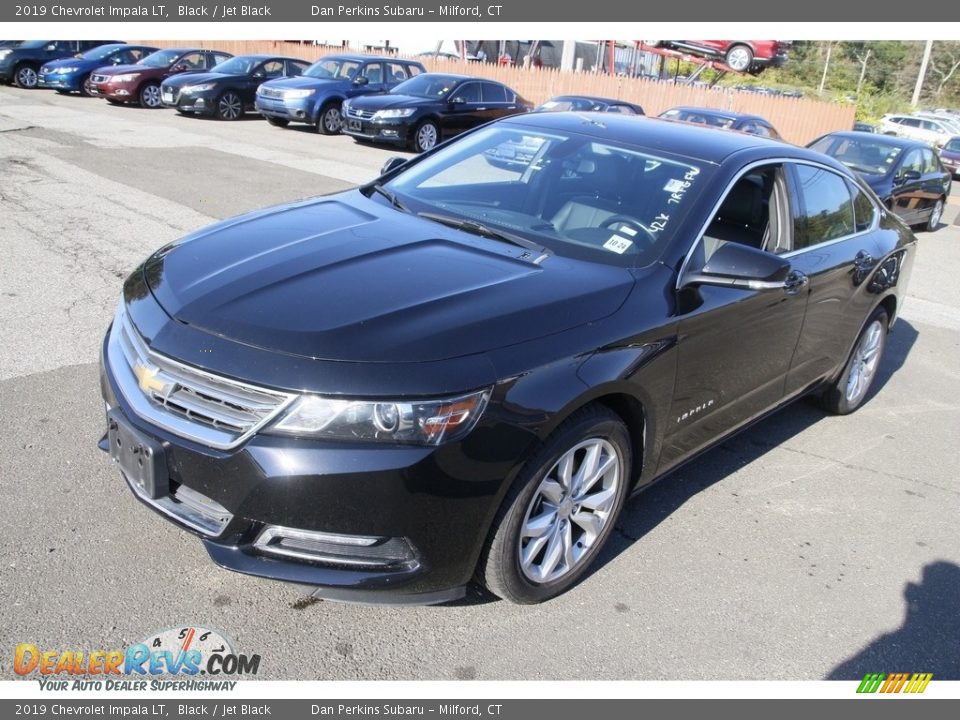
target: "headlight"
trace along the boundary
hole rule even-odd
[[[398,108],[394,109],[389,109],[377,111],[373,116],[373,120],[384,119],[403,118],[411,116],[415,112],[415,108]]]
[[[50,72],[56,72],[62,74],[66,74],[76,72],[79,68],[72,66],[66,67],[56,68]]]
[[[283,92],[284,99],[300,99],[308,97],[315,93],[315,89],[298,89],[294,90],[288,90]]]
[[[7,50],[0,50],[0,60],[2,60],[6,58],[13,51],[9,49],[5,49]]]
[[[279,421],[266,432],[350,441],[394,443],[435,446],[462,438],[471,431],[479,419],[489,399],[489,389],[452,398],[411,402],[386,400],[376,401],[344,400],[311,395],[305,395],[299,398]]]
[[[201,92],[208,91],[214,88],[216,84],[211,82],[197,85],[192,85],[186,86],[182,88],[182,92],[185,93]]]
[[[127,73],[113,76],[113,81],[123,83],[131,82],[137,79],[140,75],[140,73]]]

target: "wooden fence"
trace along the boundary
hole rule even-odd
[[[538,104],[556,95],[569,94],[591,95],[627,100],[641,105],[648,115],[656,115],[671,107],[682,105],[701,106],[759,115],[769,120],[787,141],[798,144],[805,144],[825,133],[852,128],[855,112],[852,106],[827,103],[809,98],[797,98],[751,93],[725,88],[698,87],[589,72],[564,72],[557,70],[498,65],[494,64],[419,57],[428,70],[468,74],[500,81],[512,88],[529,101]],[[258,53],[274,53],[292,56],[312,61],[332,52],[352,51],[348,48],[319,46],[281,41],[147,41],[142,43],[163,47],[199,46],[227,51],[235,55]]]

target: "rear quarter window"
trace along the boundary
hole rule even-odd
[[[845,179],[831,171],[808,165],[796,165],[798,184],[797,192],[800,199],[800,206],[794,220],[794,249],[799,250],[855,233],[856,226],[853,199]]]

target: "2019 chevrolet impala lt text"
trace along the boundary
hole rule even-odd
[[[572,587],[596,558],[628,497],[732,433],[800,396],[815,393],[832,413],[850,413],[867,400],[912,264],[916,239],[845,166],[818,153],[748,135],[608,113],[545,113],[517,116],[484,126],[415,159],[389,161],[382,176],[366,186],[229,219],[159,249],[130,275],[103,345],[101,385],[108,416],[103,440],[137,499],[201,539],[215,562],[235,571],[316,586],[319,597],[379,602],[439,602],[459,597],[473,577],[498,596],[522,603],[542,602]],[[491,164],[487,151],[509,144],[533,148],[521,163]]]

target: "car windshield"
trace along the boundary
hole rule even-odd
[[[838,160],[848,167],[857,172],[874,175],[885,175],[892,169],[903,148],[884,142],[881,138],[874,136],[865,139],[827,136],[810,145],[811,149],[831,156]]]
[[[164,68],[169,66],[183,54],[182,51],[174,50],[161,50],[151,54],[139,61],[138,64],[150,66],[151,67]]]
[[[735,123],[735,118],[696,110],[681,110],[673,109],[663,113],[660,117],[664,118],[708,125],[725,129],[729,129]]]
[[[562,256],[625,267],[648,265],[659,256],[692,204],[712,166],[693,165],[686,159],[669,157],[660,152],[573,133],[494,124],[476,132],[431,155],[385,184],[397,207],[453,224],[458,221],[481,235],[508,235]]]
[[[359,63],[355,61],[336,58],[322,58],[307,69],[302,75],[306,77],[332,79],[352,80],[360,65]]]
[[[955,137],[950,140],[944,145],[943,150],[954,152],[960,152],[960,137]]]
[[[80,57],[86,60],[101,60],[110,56],[119,50],[118,46],[114,45],[107,45],[94,48],[83,53]]]
[[[457,83],[461,81],[461,77],[428,73],[420,75],[399,84],[392,89],[390,93],[399,94],[432,99],[445,97]]]
[[[226,60],[213,67],[210,72],[231,75],[247,75],[252,71],[256,64],[260,62],[261,58],[244,57],[234,57]]]
[[[546,101],[535,110],[538,111],[581,111],[600,110],[605,106],[601,103],[597,103],[583,98],[558,98]]]

